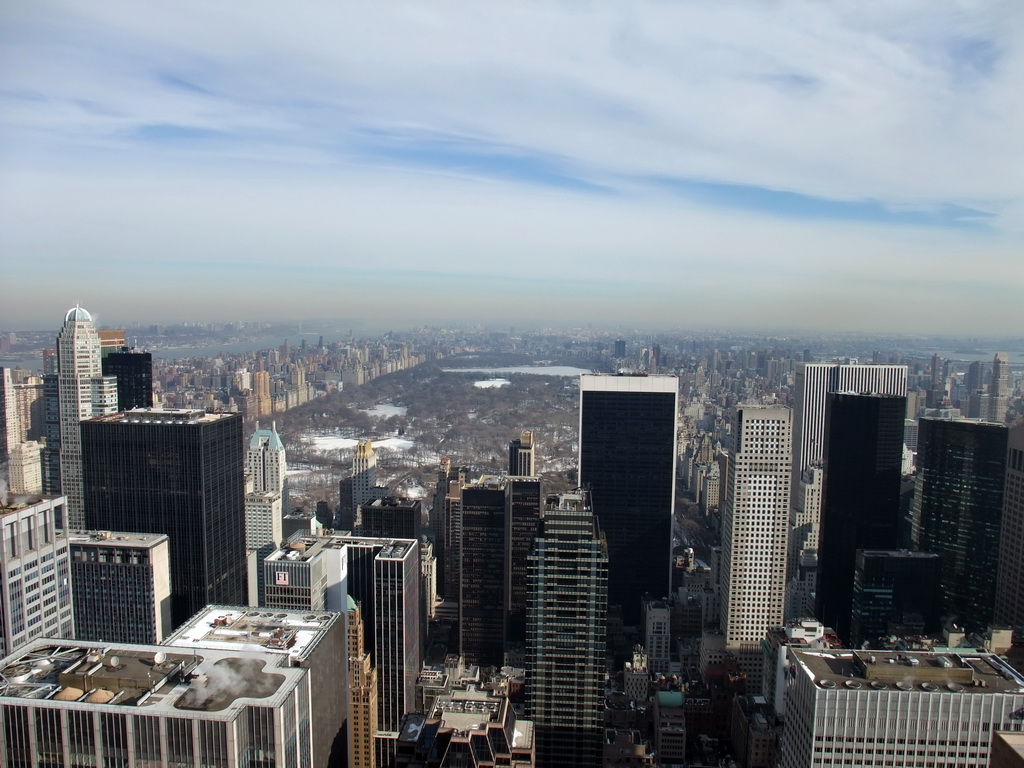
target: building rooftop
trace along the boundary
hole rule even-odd
[[[217,718],[234,719],[241,708],[251,705],[278,706],[306,672],[298,668],[287,666],[284,657],[262,650],[237,649],[225,650],[201,647],[177,650],[155,645],[117,644],[68,640],[38,639],[0,662],[0,706],[8,699],[29,699],[62,703],[67,706],[137,707],[141,714],[172,716],[179,710],[201,711]]]
[[[989,653],[861,651],[811,651],[795,650],[791,657],[798,671],[810,675],[818,687],[824,689],[846,688],[853,690],[865,689],[882,691],[892,690],[934,692],[941,691],[969,694],[1000,693],[1024,693],[1024,676],[999,656]]]
[[[210,423],[238,416],[234,413],[210,413],[202,410],[187,409],[139,408],[104,416],[89,419],[90,422],[108,422],[138,424],[187,424]]]
[[[79,530],[68,532],[68,540],[71,545],[84,545],[117,548],[133,547],[149,549],[169,540],[167,534],[124,532],[102,531],[98,530],[90,531]]]
[[[400,559],[404,558],[410,547],[419,547],[419,542],[412,539],[397,539],[334,535],[326,536],[298,535],[292,538],[287,545],[276,550],[266,557],[266,561],[293,561],[307,562],[313,560],[325,550],[338,549],[347,546],[360,546],[381,547],[378,557]]]
[[[300,660],[305,658],[320,639],[342,615],[327,610],[314,613],[292,610],[263,610],[244,607],[209,605],[180,627],[163,642],[165,646],[189,649],[197,646],[204,648],[286,654],[293,659]]]
[[[18,512],[27,508],[42,504],[47,504],[55,501],[59,499],[63,502],[62,497],[56,496],[43,496],[39,494],[6,494],[0,495],[0,517]]]

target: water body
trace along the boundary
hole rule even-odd
[[[594,373],[592,369],[585,369],[569,366],[514,366],[512,367],[477,368],[444,368],[443,372],[454,373],[466,373],[494,375],[527,374],[568,377],[574,377],[584,374]]]

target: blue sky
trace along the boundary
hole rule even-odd
[[[0,5],[0,261],[4,281],[0,329],[55,326],[66,307],[79,302],[109,322],[357,316],[387,311],[395,324],[454,321],[551,325],[576,321],[642,326],[803,328],[1020,334],[1024,271],[1024,6],[1018,2],[767,0],[763,2],[522,2],[382,3],[13,0]]]

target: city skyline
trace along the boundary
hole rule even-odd
[[[1007,306],[1024,290],[1024,275],[1015,267],[1024,225],[1024,196],[1018,140],[1024,116],[1015,95],[1024,67],[1024,11],[1006,2],[973,9],[911,0],[873,8],[851,3],[813,4],[788,0],[760,6],[637,3],[627,8],[476,4],[444,13],[417,5],[334,7],[261,3],[147,5],[66,1],[7,5],[0,12],[0,63],[9,77],[0,99],[3,187],[0,191],[4,282],[18,287],[0,312],[3,326],[35,327],[79,300],[120,324],[126,316],[171,322],[210,313],[250,317],[256,296],[272,293],[276,310],[293,317],[360,316],[376,307],[375,288],[388,291],[392,323],[563,321],[568,314],[583,322],[978,334],[1006,329]]]

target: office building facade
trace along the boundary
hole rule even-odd
[[[850,647],[858,647],[866,641],[873,648],[880,637],[890,635],[900,636],[932,634],[941,630],[941,615],[939,585],[941,559],[937,554],[904,550],[857,550],[854,575],[849,640]]]
[[[760,687],[762,668],[759,645],[768,628],[782,625],[785,600],[787,545],[790,498],[790,457],[792,438],[791,412],[789,408],[772,406],[742,406],[737,409],[735,426],[736,447],[729,459],[726,495],[722,518],[722,566],[720,627],[725,636],[725,648],[736,655],[754,690]]]
[[[462,489],[462,501],[459,511],[458,527],[461,531],[459,603],[459,650],[469,663],[485,666],[499,666],[503,664],[506,606],[505,595],[506,493],[502,477],[486,476]]]
[[[152,408],[153,402],[152,353],[135,351],[128,348],[123,348],[117,351],[111,351],[101,357],[101,369],[104,376],[112,376],[116,379],[117,401],[117,411],[124,411],[136,408]]]
[[[163,645],[37,639],[21,651],[0,660],[0,703],[5,715],[0,721],[0,763],[12,766],[141,765],[247,765],[257,761],[283,768],[327,768],[344,764],[345,686],[338,684],[339,669],[345,665],[344,618],[333,614],[322,616],[281,615],[274,617],[254,616],[236,608],[210,607]]]
[[[889,768],[893,766],[956,766],[960,768],[988,768],[993,730],[1021,731],[1022,723],[1018,713],[1024,708],[1024,676],[995,654],[976,652],[955,654],[869,651],[851,652],[797,650],[790,653],[792,669],[786,692],[786,723],[780,748],[780,768],[823,768],[840,765],[854,765],[864,768]]]
[[[66,498],[67,528],[80,529],[85,527],[85,511],[82,477],[82,449],[79,423],[83,420],[117,412],[117,390],[115,377],[103,375],[100,354],[100,339],[90,314],[79,306],[68,311],[56,342],[57,356],[56,387],[59,431],[55,448],[59,453],[59,488],[46,491],[62,493]]]
[[[806,568],[817,568],[817,550],[822,503],[821,486],[813,485],[822,479],[821,470],[823,464],[828,393],[841,392],[906,396],[908,391],[908,368],[903,365],[820,363],[797,363],[794,376],[792,488],[794,509],[791,536],[789,580],[796,579],[798,563],[804,563]],[[799,584],[794,584],[793,589],[800,589]],[[789,616],[794,620],[800,616]]]
[[[535,722],[537,766],[599,765],[601,761],[604,706],[608,572],[608,552],[598,520],[591,507],[585,490],[548,499],[533,548],[528,559],[528,586],[526,658],[527,662],[527,715]]]
[[[508,474],[514,476],[532,476],[536,475],[535,462],[534,432],[525,429],[519,437],[509,443],[509,463]]]
[[[901,470],[906,398],[901,396],[834,392],[827,395],[823,480],[823,499],[820,523],[816,617],[835,630],[843,640],[849,642],[856,552],[860,549],[896,549],[899,544]]]
[[[68,540],[58,521],[64,517],[65,497],[42,498],[30,503],[10,502],[0,496],[0,599],[0,648],[5,656],[37,637],[74,637],[74,619],[70,580],[70,561]]]
[[[1008,429],[1005,425],[979,421],[922,418],[920,422],[918,468],[911,517],[913,545],[916,550],[938,553],[942,558],[940,585],[943,596],[943,613],[971,631],[982,631],[992,621],[995,602],[1008,442]]]
[[[999,538],[999,553],[996,591],[995,622],[1024,629],[1024,425],[1017,424],[1009,429],[1001,530]]]
[[[609,605],[620,607],[625,624],[639,624],[643,596],[666,597],[670,590],[672,527],[676,476],[678,393],[678,378],[668,375],[609,375],[585,374],[580,377],[579,486],[590,490],[592,503],[607,541],[609,564]]]
[[[365,644],[365,631],[361,608],[356,601],[348,596],[348,674],[349,696],[349,768],[374,768],[376,764],[375,758],[374,737],[377,730],[378,700],[377,675],[372,663],[371,655]]]
[[[73,599],[75,607],[75,639],[131,643],[160,643],[172,630],[169,538],[165,535],[102,531],[75,531],[68,534],[70,547]]]
[[[242,420],[240,414],[208,414],[202,411],[148,409],[88,420],[81,425],[87,528],[166,534],[170,540],[172,592],[172,622],[177,626],[209,603],[244,605],[248,599],[246,557]]]
[[[395,538],[419,540],[423,530],[422,518],[423,510],[421,500],[398,497],[386,496],[361,503],[357,506],[355,535],[374,538]]]

